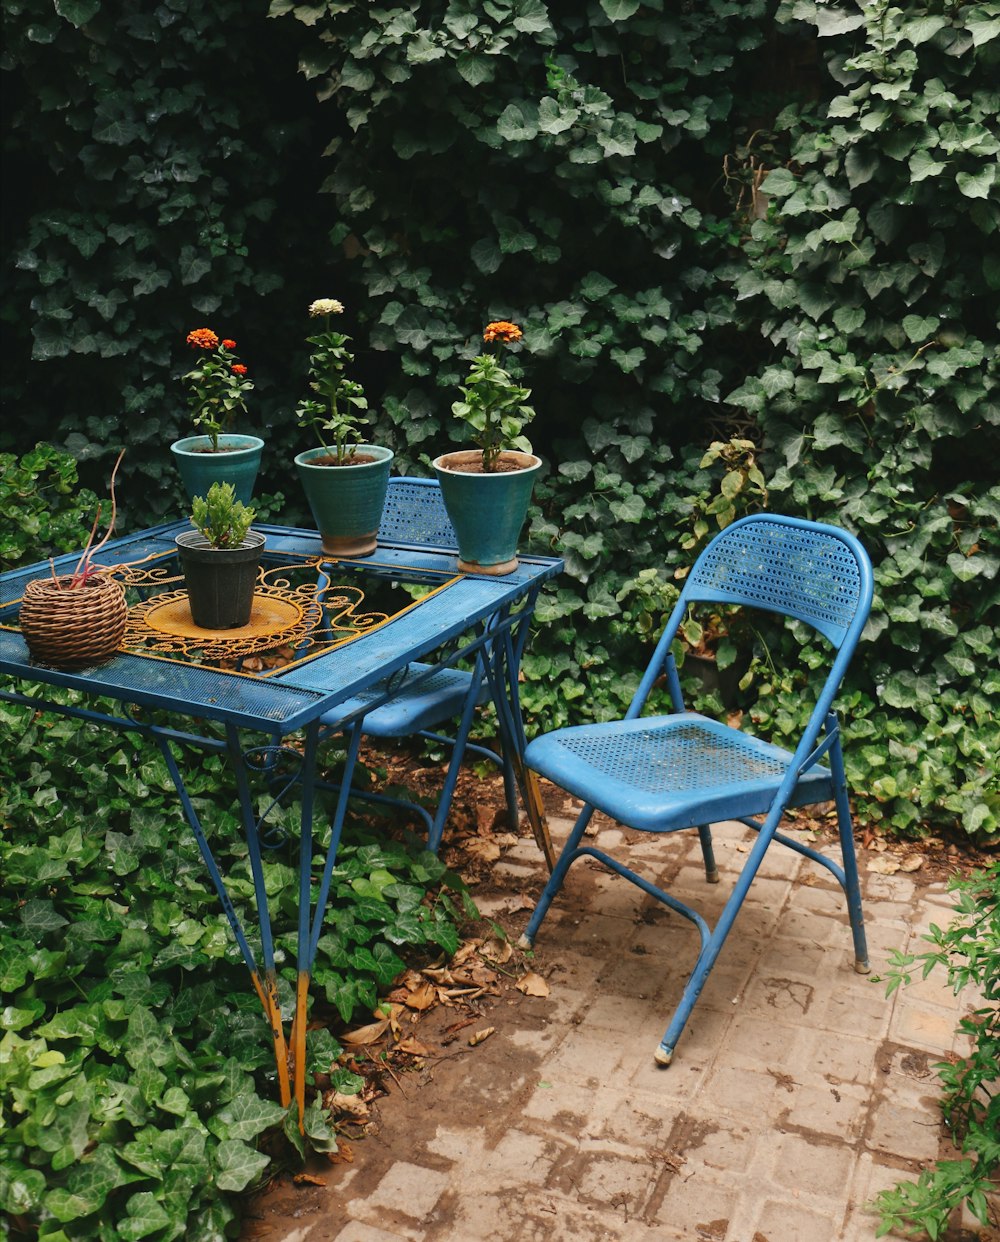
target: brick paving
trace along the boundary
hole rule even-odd
[[[379,1134],[355,1144],[355,1164],[333,1166],[325,1186],[304,1197],[268,1242],[391,1242],[395,1239],[471,1242],[869,1242],[878,1224],[865,1202],[938,1156],[941,1132],[934,1062],[960,1050],[954,1028],[971,998],[953,995],[937,972],[886,999],[884,986],[854,972],[845,907],[833,877],[789,850],[772,848],[667,1069],[657,1067],[652,1057],[698,946],[695,930],[624,882],[577,862],[536,939],[535,969],[548,977],[549,997],[507,999],[491,1012],[490,1062],[471,1054],[443,1061],[427,1084],[385,1101]],[[629,833],[631,863],[711,917],[720,909],[752,835],[738,824],[715,830],[721,885],[705,885],[695,833],[659,839]],[[873,974],[884,968],[890,950],[912,946],[931,922],[945,922],[952,904],[943,884],[919,885],[910,875],[868,872],[860,859]],[[542,877],[540,859],[531,841],[521,841],[497,867],[515,893]],[[949,1233],[949,1239],[996,1238],[967,1217]],[[601,833],[603,846],[623,842],[626,834],[612,828]],[[563,839],[570,820],[552,821],[554,839]],[[499,916],[506,899],[498,896],[482,913]]]

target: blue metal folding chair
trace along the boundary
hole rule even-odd
[[[361,732],[374,738],[393,739],[416,735],[452,748],[448,769],[434,817],[416,803],[356,790],[351,793],[377,803],[406,806],[422,817],[428,830],[428,848],[437,853],[449,812],[463,757],[468,750],[495,763],[502,769],[509,820],[517,828],[517,797],[515,777],[508,757],[467,740],[477,707],[490,701],[490,690],[485,671],[484,656],[481,652],[472,671],[450,666],[427,676],[430,665],[414,663],[364,694],[344,702],[335,713],[321,719],[328,735],[339,730],[339,724],[368,703],[376,703],[390,687],[394,697],[365,715]],[[390,479],[378,541],[400,547],[457,549],[457,540],[436,480],[404,476]],[[441,725],[457,718],[459,723],[454,738],[435,731]]]
[[[762,514],[740,520],[718,534],[697,559],[623,721],[556,730],[528,744],[526,765],[585,802],[521,940],[529,948],[572,863],[582,856],[592,856],[698,927],[700,953],[655,1056],[660,1064],[669,1065],[676,1044],[773,839],[829,869],[845,892],[853,936],[856,971],[869,970],[839,725],[832,704],[867,617],[873,594],[869,556],[853,536],[829,525]],[[831,667],[794,753],[685,709],[671,645],[689,605],[696,601],[751,606],[807,622],[831,643]],[[713,930],[698,913],[597,848],[579,843],[595,808],[631,829],[656,833],[698,828],[708,882],[718,882],[709,824],[722,820],[737,820],[756,830],[757,838]],[[786,809],[835,800],[843,865],[777,831]],[[672,715],[640,717],[653,685],[665,675],[673,709]]]

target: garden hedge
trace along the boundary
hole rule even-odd
[[[294,520],[304,511],[286,464],[299,439],[291,412],[303,390],[308,301],[340,297],[382,438],[417,472],[457,434],[449,408],[488,317],[515,318],[526,330],[519,366],[539,411],[532,436],[551,466],[531,518],[531,546],[565,556],[567,574],[541,607],[524,690],[533,728],[617,714],[629,697],[633,668],[684,567],[720,516],[757,506],[839,522],[858,532],[876,563],[877,605],[847,689],[849,778],[865,817],[910,833],[957,824],[980,836],[1000,831],[997,739],[998,399],[1000,19],[993,4],[706,0],[590,0],[568,7],[527,0],[342,3],[195,6],[186,0],[110,6],[97,0],[7,2],[5,161],[24,190],[4,207],[13,250],[0,305],[10,352],[5,446],[23,453],[43,433],[80,455],[95,487],[119,442],[129,442],[131,523],[162,517],[176,503],[166,445],[181,426],[182,334],[203,321],[235,337],[258,382],[254,405],[270,448],[264,483]],[[782,738],[800,722],[803,681],[785,668],[785,635],[760,635],[734,709]],[[735,636],[715,633],[720,665],[735,660]]]

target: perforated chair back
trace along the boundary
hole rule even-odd
[[[440,486],[436,480],[404,476],[389,479],[382,519],[378,533],[378,542],[413,547],[432,547],[452,550],[458,547],[457,538],[445,508]]]
[[[862,607],[866,612],[865,585],[868,557],[852,535],[832,527],[779,516],[761,515],[742,519],[720,533],[701,554],[691,572],[682,595],[688,601],[699,600],[748,605],[795,617],[812,625],[839,648]]]

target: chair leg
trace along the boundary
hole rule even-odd
[[[759,832],[757,838],[732,891],[708,939],[704,941],[700,953],[662,1040],[653,1054],[659,1065],[668,1066],[671,1062],[675,1046],[699,997],[724,944],[781,819],[784,808],[773,806]]]
[[[715,858],[710,825],[698,825],[698,830],[706,873],[706,881],[711,884],[719,884],[719,875]]]
[[[547,913],[553,899],[560,889],[575,855],[575,851],[594,812],[594,806],[584,805],[562,850],[529,921],[518,942],[518,948],[531,949],[534,938]]]
[[[834,732],[834,739],[829,752],[831,774],[833,778],[845,883],[844,887],[853,939],[855,957],[854,968],[857,973],[866,974],[870,971],[851,814],[840,740],[839,722],[832,712],[827,720],[827,732]]]

